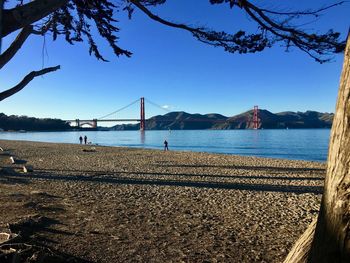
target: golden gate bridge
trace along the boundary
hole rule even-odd
[[[85,119],[64,120],[68,123],[74,127],[82,128],[84,124],[97,129],[98,123],[105,122],[140,122],[140,130],[143,131],[146,129],[146,123],[149,119],[145,119],[145,101],[150,104],[159,108],[165,111],[170,112],[170,111],[159,105],[143,97],[136,100],[125,106],[117,110],[105,115],[98,118],[90,119]],[[107,118],[116,114],[121,111],[126,109],[139,102],[140,104],[140,118],[123,118],[119,119]],[[253,124],[253,129],[258,129],[261,125],[259,117],[259,110],[258,106],[254,106],[252,119],[250,120]],[[177,120],[191,122],[210,122],[214,123],[223,122],[234,122],[226,119],[222,120],[199,119],[193,118],[187,119],[175,119]],[[164,122],[171,122],[176,120],[174,119],[170,119],[162,118],[161,121]]]

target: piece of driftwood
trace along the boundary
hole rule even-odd
[[[24,165],[26,166],[23,166],[23,172],[26,173],[33,172],[33,166],[28,165]]]
[[[96,148],[94,147],[89,148],[91,149],[83,149],[83,152],[96,152]]]
[[[9,240],[11,236],[10,234],[2,232],[1,234],[0,232],[0,244],[1,244]]]

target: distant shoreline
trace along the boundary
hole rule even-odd
[[[10,130],[8,131],[4,130],[0,130],[0,135],[2,132],[7,133],[16,133],[37,132],[75,132],[88,131],[92,131],[97,132],[95,131],[104,132],[117,132],[134,131],[136,132],[141,130],[107,130],[107,127],[102,128],[101,130],[97,129],[89,128],[78,130],[22,130],[24,131],[18,130]],[[233,131],[256,130],[254,129],[250,129],[246,128],[248,129],[171,129],[171,131]],[[259,130],[307,130],[320,129],[322,130],[327,129],[331,129],[331,127],[323,127],[319,128],[315,127],[317,128],[287,128],[289,129],[283,128],[276,128],[256,129]],[[145,132],[154,131],[169,131],[169,129],[151,129],[147,130],[146,128]]]
[[[297,112],[286,111],[288,112],[273,113],[267,110],[259,109],[257,120],[253,121],[254,114],[252,110],[230,117],[215,113],[207,114],[192,114],[182,111],[174,112],[170,112],[164,115],[156,115],[145,120],[145,130],[207,130],[222,130],[245,129],[261,128],[262,129],[289,129],[312,128],[330,128],[333,120],[334,114],[325,112],[325,113],[315,111]],[[84,124],[89,126],[80,126],[78,118],[76,126],[69,126],[73,122],[59,119],[41,118],[36,118],[24,116],[10,116],[0,113],[0,129],[7,130],[49,131],[56,131],[87,130],[93,129],[100,130],[140,130],[140,123],[117,124],[111,127],[107,127],[99,126],[99,119],[94,119],[90,121],[85,121]],[[113,120],[104,120],[109,121],[113,123]]]

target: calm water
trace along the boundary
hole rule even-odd
[[[293,130],[202,130],[156,131],[95,131],[73,132],[29,132],[25,133],[3,132],[0,133],[0,139],[51,142],[77,143],[79,136],[87,135],[89,141],[100,145],[133,147],[162,149],[164,139],[168,140],[170,150],[193,151],[231,154],[290,159],[320,161],[326,161],[327,155],[330,131],[329,129],[317,129]]]

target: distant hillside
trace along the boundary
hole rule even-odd
[[[152,117],[146,121],[146,130],[189,130],[212,129],[222,130],[223,129],[253,129],[253,111],[251,110],[232,117],[228,117],[218,114],[213,113],[209,114],[192,114],[184,112],[171,112],[164,115],[159,115]],[[298,112],[283,112],[274,114],[266,110],[259,110],[260,128],[263,129],[308,128],[330,128],[333,120],[334,114],[330,113],[322,113],[314,111]],[[59,119],[52,119],[48,118],[42,119],[24,116],[6,115],[0,112],[0,129],[7,131],[9,130],[44,131],[61,131],[74,129],[64,121]],[[124,124],[122,125],[117,125],[111,128],[98,127],[97,130],[139,130],[139,124]]]
[[[298,112],[283,112],[274,114],[266,110],[259,110],[260,128],[265,129],[274,129],[297,128],[330,128],[332,124],[334,114],[330,113],[322,113],[314,111]],[[228,118],[228,122],[221,124],[216,125],[215,128],[222,129],[246,129],[253,128],[253,110]]]
[[[228,117],[218,114],[191,114],[184,112],[171,112],[164,115],[159,115],[152,117],[146,121],[146,130],[165,130],[169,129],[174,130],[213,129],[253,129],[253,110],[251,110],[232,117]],[[274,114],[266,110],[259,110],[260,128],[265,129],[306,128],[330,128],[332,124],[334,113],[322,113],[314,111],[298,112],[283,112]],[[127,125],[117,125],[110,129],[114,130],[135,130],[139,129],[139,124],[129,124]]]
[[[53,131],[70,130],[72,129],[69,124],[68,124],[62,120],[56,119],[52,119],[48,118],[42,119],[24,116],[18,116],[14,115],[8,116],[0,112],[0,128],[5,131],[12,130],[16,131],[20,130],[33,131]]]

